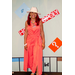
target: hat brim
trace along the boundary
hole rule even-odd
[[[27,11],[27,13],[34,12],[40,15],[41,15],[41,13],[33,11]]]

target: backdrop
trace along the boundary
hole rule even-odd
[[[44,23],[43,24],[44,31],[45,37],[45,49],[43,51],[43,56],[61,56],[62,58],[62,46],[58,49],[56,50],[58,51],[53,52],[53,50],[48,47],[57,37],[62,41],[62,0],[12,0],[12,57],[24,57],[24,34],[23,36],[19,36],[21,35],[17,32],[20,30],[25,27],[25,22],[27,19],[28,13],[25,12],[27,11],[33,6],[37,7],[39,12],[42,14],[38,16],[41,18],[43,18],[43,17],[48,15],[46,14],[49,14],[56,9],[58,9],[58,10],[60,14],[55,16],[55,17],[51,19]],[[56,72],[56,58],[51,58],[51,70],[52,72]],[[18,61],[14,62],[13,60],[12,65],[12,71],[17,71],[19,70]],[[58,72],[62,72],[62,61],[59,61],[58,64]],[[21,71],[23,71],[23,62],[21,62],[20,65]],[[45,58],[44,60],[45,62],[49,62],[49,58]],[[45,67],[44,70],[45,71],[49,71],[49,67]],[[30,68],[29,71],[31,71]]]

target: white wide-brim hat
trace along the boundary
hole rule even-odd
[[[37,11],[39,10],[35,7],[32,7],[29,12],[28,10],[27,13],[32,12],[38,13],[40,15],[42,14]]]

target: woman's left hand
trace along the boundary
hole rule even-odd
[[[45,43],[42,43],[42,47],[44,50],[45,46]]]

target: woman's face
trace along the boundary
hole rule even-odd
[[[30,12],[31,19],[32,17],[33,19],[36,18],[37,14],[38,13],[32,12]]]

